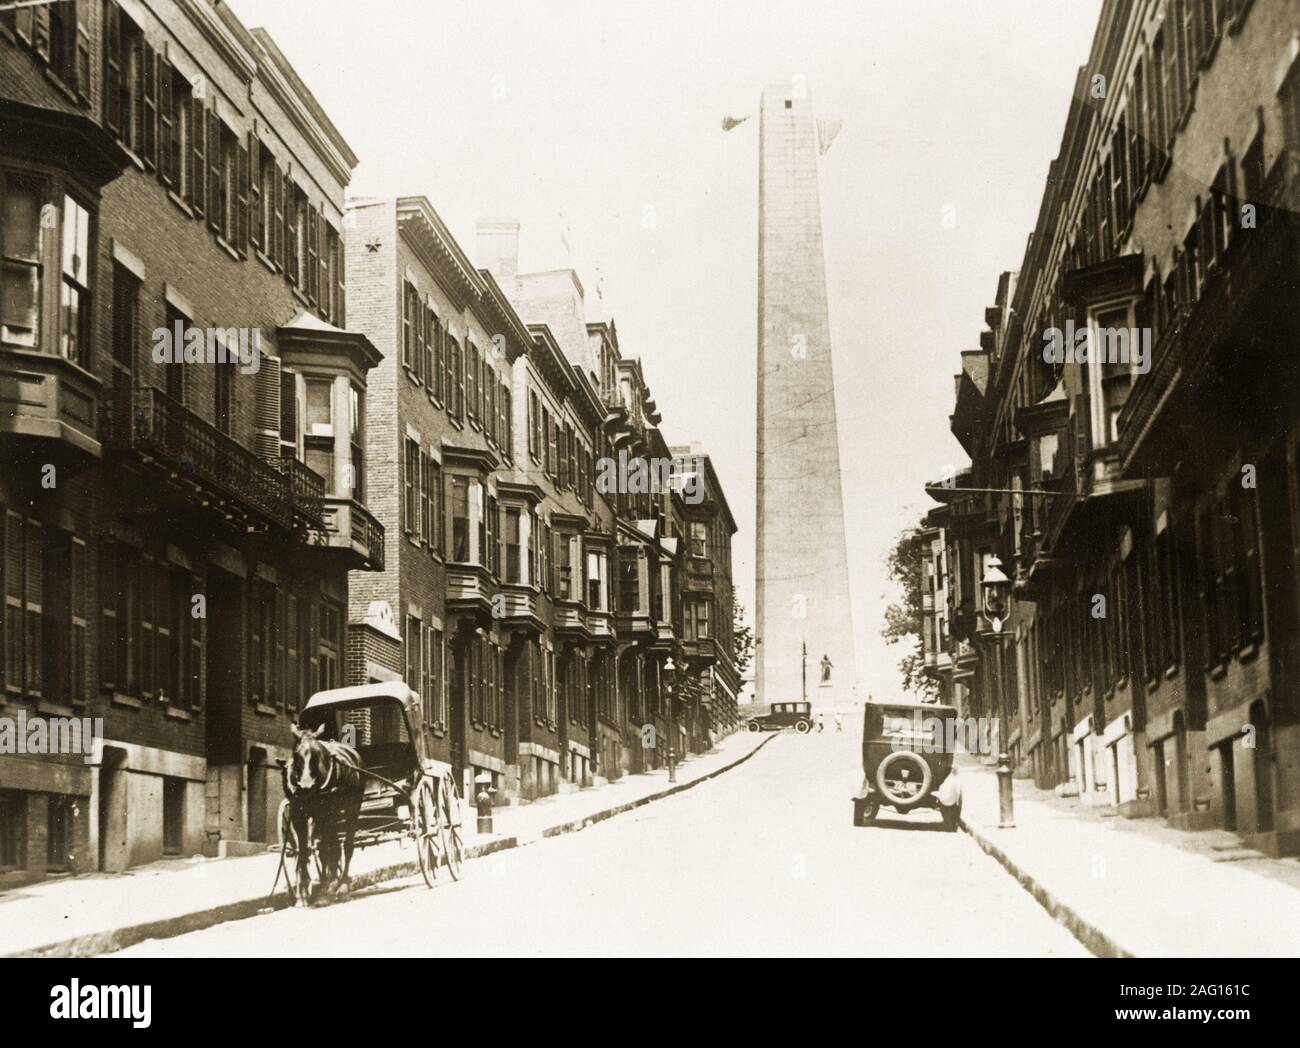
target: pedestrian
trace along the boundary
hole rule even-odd
[[[824,714],[819,713],[817,717],[817,729],[818,733],[824,732]]]
[[[835,729],[836,733],[842,733],[842,714],[838,712],[835,713],[834,718]]]

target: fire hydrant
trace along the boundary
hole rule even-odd
[[[476,798],[477,816],[477,829],[479,834],[493,834],[493,795],[496,791],[491,785],[491,777],[487,774],[481,774],[475,781],[479,788]]]

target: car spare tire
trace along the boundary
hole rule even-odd
[[[876,773],[875,781],[884,801],[898,807],[907,807],[926,797],[932,782],[932,771],[922,756],[910,750],[898,750],[890,753],[881,761]]]

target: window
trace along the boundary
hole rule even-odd
[[[465,338],[465,356],[468,360],[469,365],[468,372],[465,376],[465,399],[468,403],[467,416],[471,423],[478,424],[478,347]]]
[[[65,359],[75,362],[85,368],[90,368],[90,343],[89,332],[90,320],[89,281],[90,221],[88,211],[66,195],[63,204],[61,316],[61,352]]]
[[[24,867],[26,863],[27,818],[27,807],[26,794],[15,791],[0,791],[0,870],[5,870]]]
[[[690,551],[692,556],[704,558],[708,556],[708,527],[705,522],[697,521],[691,521],[689,525],[690,533]]]
[[[537,394],[529,389],[528,396],[528,453],[536,461],[540,461],[541,450],[541,430],[540,426],[541,412]]]
[[[238,351],[237,347],[228,347],[227,352],[233,355],[223,364],[219,359],[215,366],[214,383],[214,421],[217,429],[228,436],[232,434],[234,405],[233,397],[234,379]],[[179,365],[173,364],[172,369],[179,370]]]
[[[503,424],[502,429],[501,447],[503,460],[508,464],[513,462],[513,436],[512,397],[511,390],[506,384],[502,384],[500,392],[500,399]]]
[[[485,564],[491,575],[495,577],[499,575],[500,568],[499,547],[497,532],[499,521],[498,504],[496,498],[489,494],[485,497],[486,547],[486,556],[480,558]]]
[[[597,551],[589,551],[587,555],[587,603],[590,610],[603,612],[609,610],[606,598],[607,562],[607,554],[602,550]]]
[[[339,669],[340,654],[342,649],[342,610],[331,602],[325,602],[321,610],[321,629],[319,655],[319,689],[324,690],[334,688],[341,684]]]
[[[201,706],[202,620],[193,618],[191,596],[202,589],[188,572],[107,540],[99,549],[99,682],[105,691],[181,704],[197,709]],[[83,615],[72,615],[70,649],[79,664],[84,660],[84,633],[87,621]],[[74,537],[72,551],[74,561],[83,560]],[[85,586],[74,581],[78,568],[74,562],[73,592]]]
[[[424,659],[422,651],[423,629],[420,619],[409,614],[406,619],[405,645],[406,667],[406,682],[409,688],[420,691],[423,704],[428,704],[428,696],[422,686],[422,675],[424,671]]]
[[[40,291],[42,279],[41,240],[41,224],[49,221],[50,211],[41,209],[44,193],[42,183],[13,174],[0,173],[0,311],[0,344],[32,349],[38,348],[40,341]]]
[[[451,480],[452,548],[452,560],[463,563],[470,561],[469,508],[469,477],[454,475]]]
[[[626,614],[635,614],[639,609],[640,596],[639,585],[639,566],[641,557],[638,550],[630,548],[620,549],[618,561],[619,573],[619,610]]]
[[[172,361],[164,365],[164,384],[167,395],[178,404],[184,404],[186,400],[187,383],[186,378],[187,372],[183,361],[173,353]],[[183,331],[188,329],[191,320],[168,303],[165,308],[165,323],[168,330],[175,332],[178,323]]]
[[[335,441],[333,403],[333,378],[306,376],[304,384],[305,395],[304,446],[306,465],[325,479],[325,491],[330,492],[335,491],[335,474],[334,455]]]
[[[420,469],[422,457],[418,442],[408,437],[404,443],[405,452],[404,461],[404,510],[403,529],[406,534],[414,539],[419,538],[421,523],[421,482]]]
[[[508,505],[504,511],[504,527],[503,540],[505,547],[505,574],[504,581],[508,583],[520,583],[524,580],[520,577],[521,555],[520,543],[521,539],[521,509]]]
[[[684,604],[685,622],[685,640],[692,641],[708,639],[710,635],[710,601],[706,598],[691,598],[686,600]]]
[[[0,567],[3,596],[3,649],[0,666],[4,679],[4,690],[10,693],[38,697],[42,696],[42,673],[46,664],[41,652],[44,632],[42,625],[44,573],[43,556],[43,537],[41,525],[12,511],[3,514],[3,562]]]
[[[430,628],[426,631],[425,654],[427,671],[425,692],[423,692],[426,720],[431,725],[444,728],[447,723],[447,701],[443,668],[444,664],[444,640],[442,630]]]
[[[85,541],[58,529],[47,529],[41,554],[43,573],[39,593],[42,603],[40,648],[42,663],[40,675],[45,696],[60,704],[80,705],[86,702],[86,637],[88,612],[87,579],[87,551]]]
[[[447,383],[446,370],[447,366],[444,341],[445,329],[436,315],[430,311],[429,318],[429,338],[432,357],[432,367],[431,390],[436,399],[445,403]]]
[[[139,298],[140,282],[133,272],[116,263],[113,268],[113,306],[112,351],[116,382],[129,388],[135,365],[135,353],[140,337]]]

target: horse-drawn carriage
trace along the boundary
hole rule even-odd
[[[463,858],[461,803],[450,765],[430,757],[418,696],[400,681],[327,690],[313,695],[299,716],[291,760],[283,764],[285,798],[278,813],[281,850],[280,872],[285,876],[291,898],[302,906],[309,902],[313,883],[328,891],[347,890],[352,849],[395,840],[412,840],[424,880],[432,888],[438,866],[445,864],[453,879],[459,879]]]

